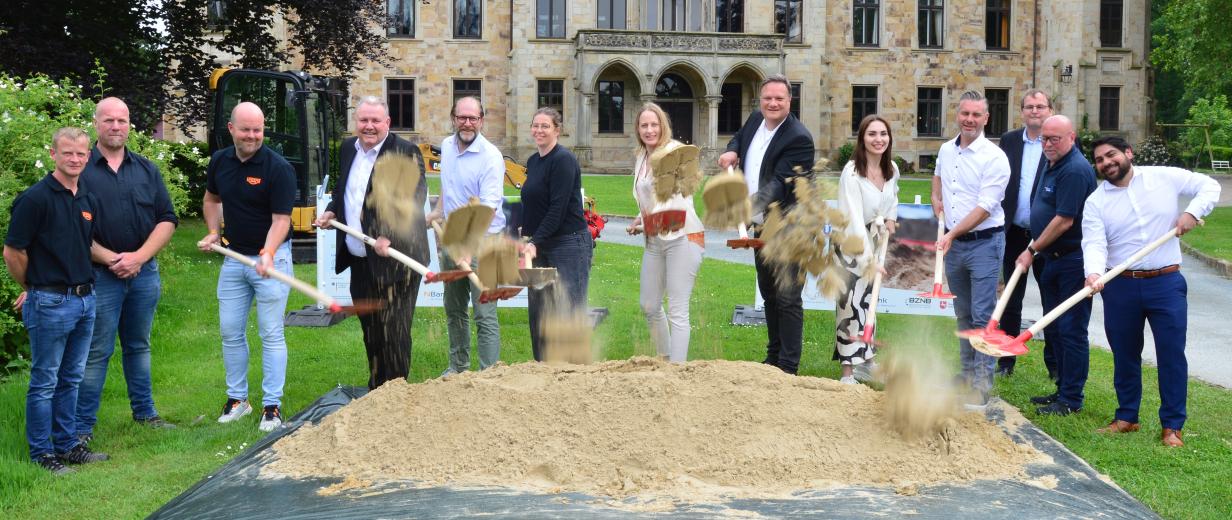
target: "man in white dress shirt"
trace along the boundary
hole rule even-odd
[[[1010,165],[1005,153],[982,134],[988,119],[988,103],[982,94],[969,90],[960,97],[957,114],[960,136],[942,145],[938,153],[930,199],[935,213],[944,220],[947,231],[938,241],[937,248],[945,252],[945,270],[950,290],[955,296],[954,308],[960,330],[985,328],[996,304],[998,281],[1005,248],[1004,213],[1001,203],[1010,175]],[[966,406],[977,411],[986,407],[992,387],[996,359],[973,349],[967,339],[960,339],[961,377],[974,390]]]
[[[1179,168],[1132,165],[1133,150],[1124,139],[1110,135],[1094,142],[1095,165],[1106,179],[1084,203],[1082,244],[1087,286],[1103,294],[1105,331],[1114,355],[1114,383],[1119,404],[1112,422],[1098,431],[1105,433],[1122,433],[1138,431],[1142,389],[1141,376],[1141,354],[1144,342],[1144,320],[1149,322],[1154,336],[1159,378],[1161,442],[1170,447],[1183,447],[1182,430],[1186,418],[1187,364],[1184,352],[1187,320],[1186,281],[1179,271],[1182,259],[1178,239],[1172,239],[1137,262],[1104,286],[1097,281],[1110,267],[1118,265],[1176,226],[1178,237],[1194,228],[1198,219],[1211,213],[1220,195],[1220,184],[1206,176]],[[1179,212],[1178,196],[1193,197],[1183,212]]]

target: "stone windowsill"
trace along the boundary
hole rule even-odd
[[[573,40],[565,38],[532,38],[527,40],[528,43],[558,44],[573,44]]]

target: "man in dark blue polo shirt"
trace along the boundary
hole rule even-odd
[[[1018,257],[1017,264],[1028,269],[1037,255],[1044,259],[1039,281],[1044,313],[1047,313],[1084,287],[1085,280],[1081,241],[1081,225],[1084,202],[1096,187],[1095,172],[1074,142],[1076,137],[1072,121],[1063,115],[1054,115],[1045,120],[1042,130],[1043,152],[1049,164],[1037,182],[1030,213],[1031,232],[1034,243]],[[1067,415],[1081,410],[1089,365],[1088,325],[1091,312],[1091,299],[1084,299],[1045,328],[1045,336],[1055,349],[1058,376],[1057,391],[1049,395],[1030,398],[1033,402],[1042,406],[1036,410],[1045,415]]]
[[[93,452],[74,435],[78,387],[88,352],[95,318],[95,303],[90,255],[96,205],[83,188],[79,190],[78,179],[89,157],[89,137],[78,128],[62,128],[53,135],[50,154],[55,164],[55,170],[27,189],[14,200],[3,256],[10,275],[26,290],[14,304],[22,311],[30,342],[32,367],[26,402],[26,436],[32,460],[57,475],[73,472],[64,463],[76,464],[106,460],[106,455]]]
[[[81,176],[81,184],[96,200],[94,247],[92,251],[96,298],[96,316],[92,342],[78,398],[76,417],[77,436],[88,443],[92,438],[108,367],[118,336],[122,351],[122,363],[133,420],[148,426],[168,428],[175,427],[161,418],[154,407],[150,366],[150,335],[161,286],[156,254],[169,242],[178,222],[168,192],[157,166],[126,148],[130,127],[128,106],[121,100],[110,96],[97,103],[94,120],[97,143]]]
[[[218,422],[232,422],[250,413],[247,377],[249,350],[246,334],[247,316],[255,298],[257,310],[258,328],[261,339],[263,377],[262,390],[263,412],[258,429],[269,432],[282,425],[280,403],[286,374],[287,352],[283,327],[283,316],[289,294],[289,286],[267,277],[268,270],[275,269],[289,276],[293,275],[289,240],[290,218],[295,196],[295,176],[292,166],[276,152],[264,146],[264,115],[257,105],[245,101],[234,108],[228,126],[234,145],[214,153],[209,163],[203,213],[209,232],[197,245],[204,251],[221,240],[219,232],[224,219],[226,246],[257,261],[253,269],[229,257],[224,260],[217,287],[224,368],[226,373],[227,399]]]

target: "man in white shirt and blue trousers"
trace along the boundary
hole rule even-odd
[[[1114,383],[1119,403],[1112,423],[1098,430],[1102,433],[1124,433],[1138,431],[1141,396],[1141,355],[1144,343],[1144,322],[1149,322],[1154,337],[1161,404],[1159,411],[1162,445],[1173,447],[1183,446],[1182,431],[1186,417],[1187,363],[1184,352],[1187,322],[1186,281],[1179,271],[1182,258],[1177,238],[1172,239],[1134,264],[1104,286],[1097,281],[1109,268],[1120,264],[1176,226],[1178,237],[1194,228],[1198,219],[1211,213],[1220,195],[1220,184],[1209,177],[1179,168],[1132,165],[1133,150],[1124,139],[1110,135],[1094,142],[1095,165],[1106,179],[1085,202],[1082,245],[1087,286],[1102,292],[1106,334],[1114,356]],[[1178,214],[1178,196],[1193,197],[1184,211]]]
[[[933,211],[944,218],[947,231],[937,242],[938,250],[946,251],[944,262],[950,291],[955,295],[954,307],[959,330],[982,329],[987,325],[996,303],[999,278],[1005,248],[1004,211],[1001,204],[1010,175],[1010,165],[1005,153],[982,134],[988,119],[988,103],[982,94],[969,90],[960,97],[957,114],[960,136],[942,145],[938,153],[931,193]],[[996,358],[976,351],[967,339],[960,339],[961,378],[974,392],[965,404],[968,409],[981,410],[987,405],[992,387]]]

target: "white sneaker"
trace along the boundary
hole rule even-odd
[[[978,391],[973,391],[973,393],[969,395],[963,405],[966,410],[971,411],[981,412],[985,411],[990,401],[990,397],[988,394]]]
[[[881,382],[877,374],[878,366],[874,360],[866,361],[868,362],[853,366],[853,377],[860,382]]]
[[[840,383],[850,385],[855,385],[859,384],[856,378],[852,376],[842,376],[839,381]]]
[[[218,419],[218,423],[228,423],[239,419],[251,413],[252,409],[248,401],[229,398],[223,408],[222,414]]]
[[[262,417],[258,427],[259,430],[263,432],[269,432],[274,430],[281,426],[282,423],[279,405],[266,405],[263,409]]]

